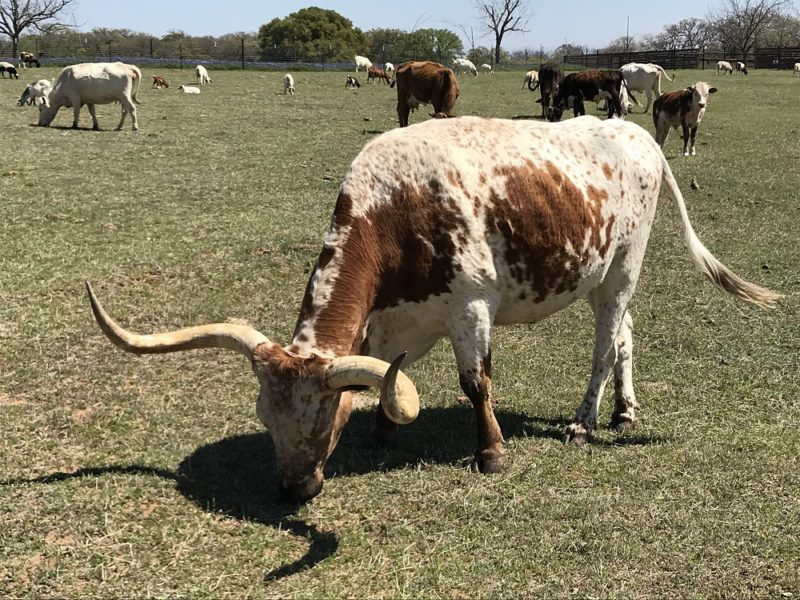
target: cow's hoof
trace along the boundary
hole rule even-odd
[[[487,474],[497,473],[502,471],[505,467],[507,462],[507,457],[505,451],[489,450],[478,450],[470,466],[472,471]]]
[[[583,424],[577,423],[572,423],[565,428],[564,434],[562,439],[563,443],[571,443],[578,446],[582,446],[590,441],[591,433]]]
[[[627,430],[632,429],[637,425],[637,420],[626,413],[612,415],[612,419],[610,424],[610,428],[617,433],[623,433]]]

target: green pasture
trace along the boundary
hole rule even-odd
[[[363,144],[396,125],[396,92],[381,83],[346,92],[344,72],[297,72],[294,97],[282,95],[282,72],[219,71],[198,97],[180,94],[177,85],[194,81],[191,71],[143,69],[139,132],[116,132],[118,106],[97,107],[102,131],[94,132],[85,109],[78,131],[64,108],[49,129],[38,128],[36,108],[14,106],[26,82],[58,75],[54,68],[24,70],[19,81],[0,79],[0,598],[285,598],[358,597],[799,598],[800,589],[800,211],[798,81],[788,72],[753,72],[747,77],[681,71],[665,91],[703,79],[718,86],[699,130],[696,158],[684,158],[676,131],[665,148],[702,241],[739,275],[787,295],[773,311],[760,310],[727,297],[708,284],[689,262],[677,209],[667,196],[662,200],[634,302],[635,380],[642,421],[622,437],[607,430],[612,400],[606,396],[594,442],[583,449],[561,444],[561,431],[572,417],[588,382],[593,332],[589,307],[584,301],[540,324],[497,329],[494,340],[494,388],[511,462],[504,474],[484,477],[467,469],[476,442],[472,409],[463,404],[449,342],[406,371],[421,392],[422,412],[388,451],[365,444],[374,416],[372,394],[355,411],[330,462],[323,494],[300,508],[277,500],[272,442],[254,414],[257,384],[246,361],[231,352],[203,351],[142,358],[123,353],[106,340],[93,321],[82,283],[88,279],[111,314],[132,330],[144,332],[242,318],[275,340],[288,343],[307,278],[321,246],[341,179]],[[524,73],[462,77],[457,114],[510,118],[539,115],[535,95],[521,88]],[[165,75],[171,88],[151,90],[152,74]],[[631,119],[653,132],[651,115],[634,114]],[[411,116],[412,124],[428,118],[425,107]]]

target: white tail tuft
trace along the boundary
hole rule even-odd
[[[684,199],[665,157],[662,154],[663,176],[669,189],[677,204],[683,222],[685,239],[691,259],[701,272],[717,287],[747,302],[766,308],[773,307],[776,301],[783,295],[744,280],[730,270],[715,257],[700,241],[690,222]]]

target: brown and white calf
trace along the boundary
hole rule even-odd
[[[38,68],[42,65],[33,53],[27,52],[21,52],[19,55],[20,60],[23,67],[30,67],[34,65]]]
[[[157,75],[153,75],[153,83],[152,88],[155,89],[169,88],[169,85],[167,81],[164,77]]]
[[[684,145],[683,156],[695,155],[695,142],[698,127],[705,112],[709,95],[714,93],[718,90],[704,82],[699,82],[684,89],[661,95],[656,101],[653,108],[653,118],[656,131],[655,136],[656,141],[662,149],[671,129],[681,126]]]
[[[353,386],[380,386],[382,395],[375,433],[380,439],[416,417],[420,404],[414,385],[398,370],[400,361],[409,364],[423,357],[441,337],[451,339],[461,387],[474,406],[478,431],[474,466],[485,473],[499,470],[506,460],[503,436],[494,414],[491,393],[491,339],[493,326],[537,322],[585,297],[595,314],[595,343],[588,389],[565,433],[565,441],[586,442],[596,426],[604,385],[613,372],[615,393],[612,426],[633,425],[637,406],[632,381],[632,322],[628,309],[639,275],[663,182],[677,203],[690,256],[697,268],[719,288],[756,305],[771,305],[779,295],[738,278],[703,246],[691,226],[682,195],[661,150],[646,131],[631,122],[584,117],[558,124],[464,117],[431,121],[390,131],[370,141],[353,161],[343,181],[322,250],[308,282],[291,342],[283,348],[250,326],[222,323],[145,336],[128,333],[109,318],[89,289],[93,312],[104,333],[118,346],[139,355],[218,346],[245,354],[261,385],[255,411],[274,439],[280,483],[298,499],[310,499],[323,488],[323,467],[350,415]]]
[[[373,66],[369,66],[367,69],[367,82],[369,83],[375,80],[384,80],[384,82],[388,84],[391,80],[385,70],[379,67]]]
[[[410,61],[401,64],[397,67],[394,78],[390,83],[390,87],[397,85],[398,100],[397,105],[398,118],[401,127],[408,126],[408,118],[411,111],[417,109],[420,104],[432,103],[434,111],[431,116],[435,118],[444,118],[451,117],[454,105],[459,95],[459,88],[455,72],[441,64],[429,61]]]

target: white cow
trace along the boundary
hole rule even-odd
[[[732,74],[734,70],[731,64],[727,61],[717,61],[716,74],[718,74],[722,71],[728,74]]]
[[[198,85],[204,85],[207,83],[212,83],[211,79],[206,68],[201,65],[197,65],[195,69],[195,74]]]
[[[527,86],[531,91],[535,91],[539,85],[539,75],[538,71],[534,70],[529,70],[525,75],[525,77],[522,88],[523,90]],[[531,85],[535,83],[537,85]]]
[[[45,78],[27,86],[17,101],[17,106],[22,106],[27,103],[29,105],[38,104],[40,98],[42,104],[48,104],[48,96],[52,90],[52,83]]]
[[[356,54],[355,59],[356,68],[355,71],[358,72],[360,67],[363,67],[365,72],[372,66],[372,62],[367,58]]]
[[[390,76],[394,73],[395,69],[394,65],[390,62],[386,62],[384,67],[384,71]]]
[[[629,63],[621,66],[620,71],[627,86],[629,91],[642,91],[646,93],[647,99],[647,103],[643,112],[647,114],[653,100],[653,92],[656,98],[661,95],[661,89],[660,85],[662,73],[668,81],[672,82],[665,70],[657,64],[649,63]]]
[[[179,85],[178,90],[186,94],[201,94],[199,87],[190,85]]]
[[[800,63],[795,63],[793,67],[793,76],[796,77],[800,76]]]
[[[457,58],[454,62],[454,70],[457,74],[461,74],[461,72],[468,72],[476,76],[478,75],[477,69],[473,63],[467,59],[461,58]]]
[[[293,95],[295,91],[294,84],[294,80],[292,75],[287,73],[283,78],[284,94],[288,94]]]
[[[114,63],[85,63],[69,66],[62,70],[44,104],[40,106],[39,126],[49,127],[61,107],[72,107],[74,116],[72,128],[77,128],[80,110],[83,105],[87,106],[93,121],[93,129],[98,131],[99,127],[94,105],[118,102],[122,105],[122,115],[116,130],[121,130],[127,114],[131,115],[133,131],[139,130],[135,103],[139,104],[137,94],[141,81],[141,72],[138,67],[120,62]]]
[[[490,73],[490,74],[494,74],[492,65],[491,65],[487,63],[483,63],[481,66],[481,69]]]

